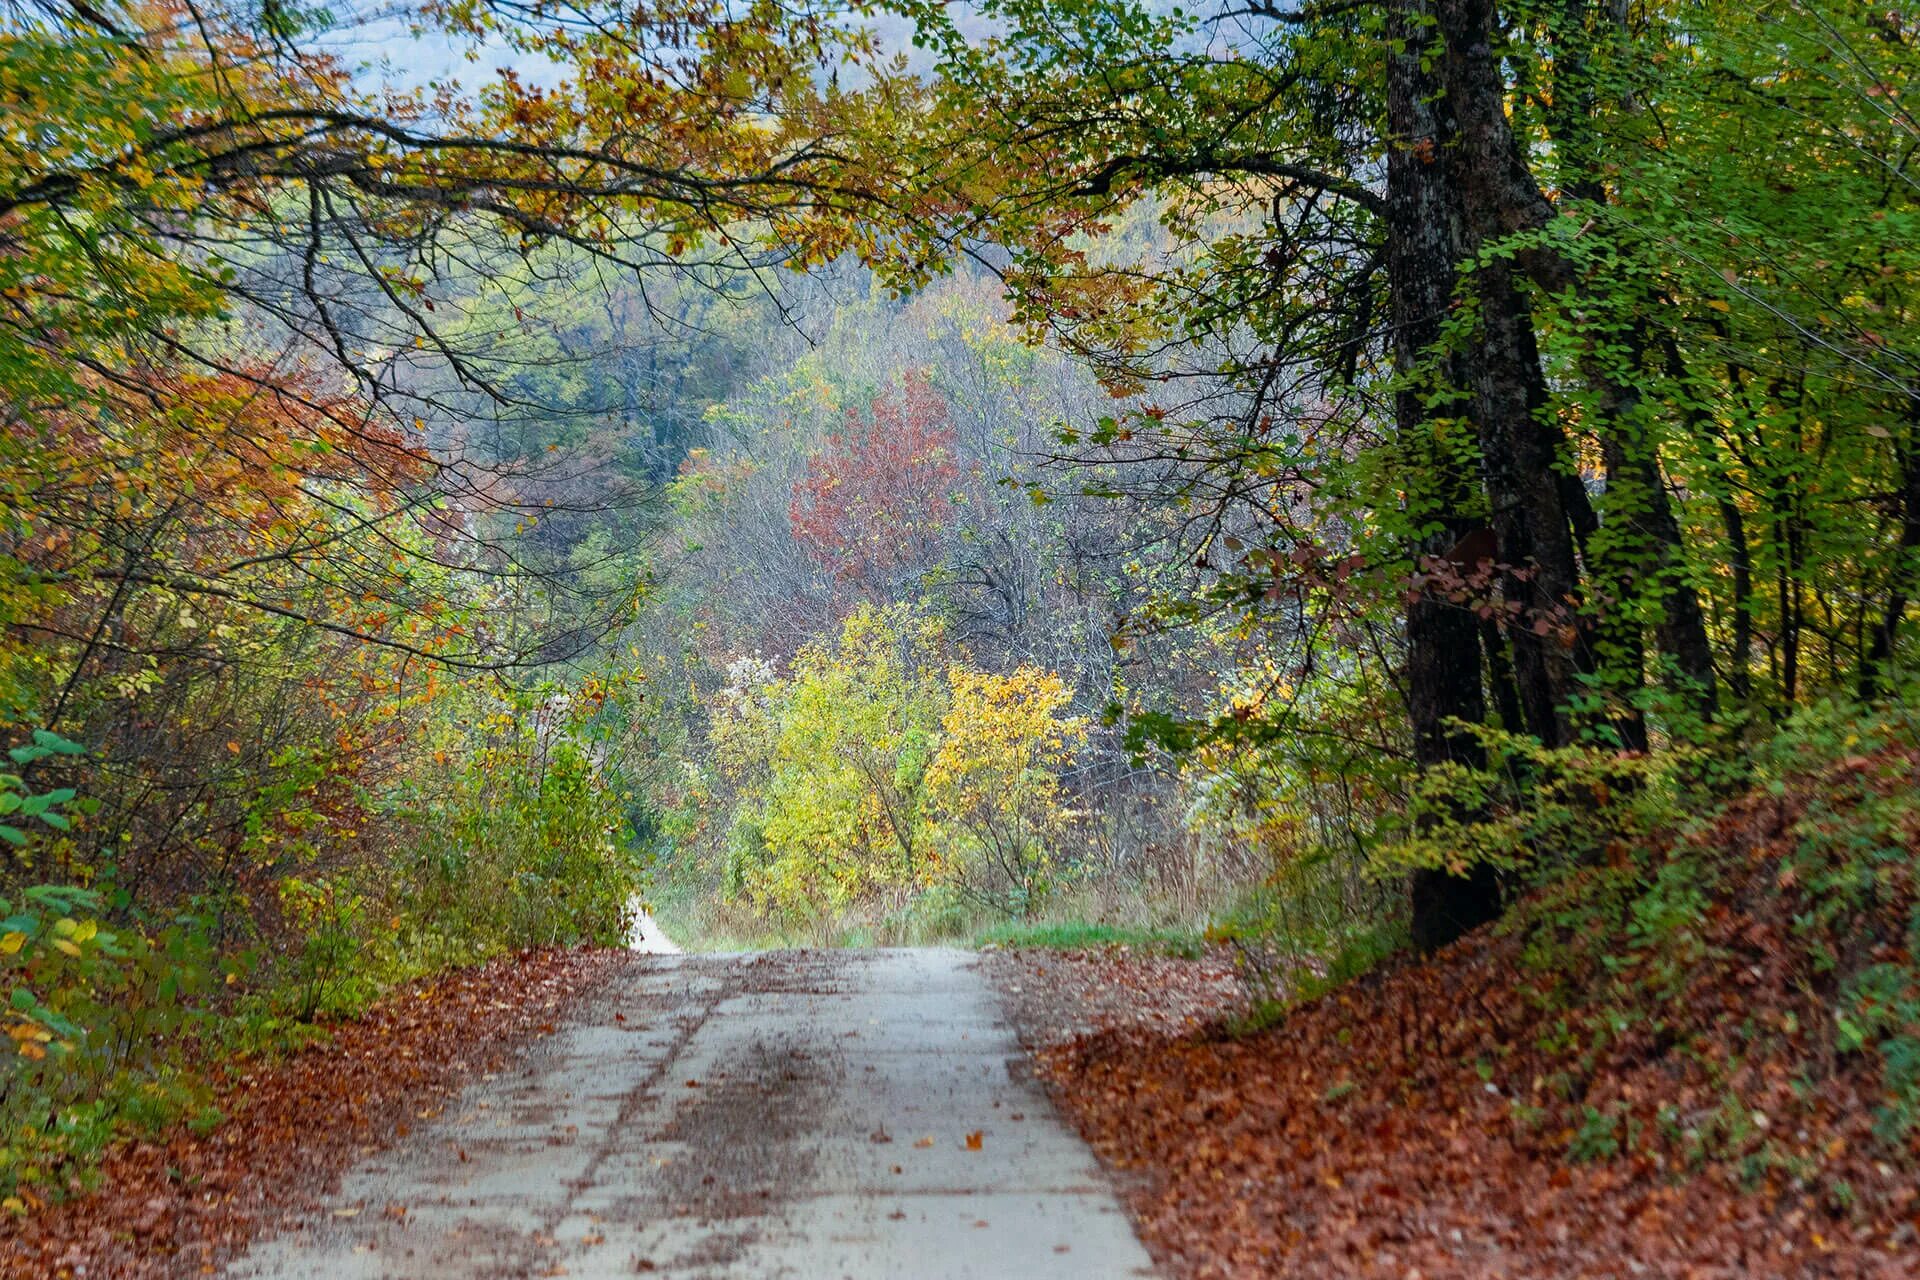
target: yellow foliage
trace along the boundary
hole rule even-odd
[[[785,679],[757,655],[729,664],[727,685],[710,704],[709,734],[721,772],[739,790],[727,836],[726,881],[729,893],[790,922],[834,914],[860,901],[949,881],[996,902],[1038,900],[1050,843],[1067,824],[1061,775],[1086,735],[1086,720],[1064,715],[1072,693],[1058,675],[1029,666],[1004,676],[936,662],[939,628],[907,608],[861,608],[847,619],[835,640],[803,648]]]
[[[956,881],[969,895],[1011,912],[1029,913],[1047,893],[1051,866],[1051,844],[1069,824],[1061,775],[1086,738],[1086,718],[1061,716],[1073,696],[1058,674],[1024,665],[1007,676],[955,667],[949,672],[950,702],[942,721],[941,742],[925,776],[929,805]]]

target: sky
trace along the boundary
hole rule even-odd
[[[357,77],[364,86],[409,90],[456,81],[470,91],[494,79],[502,68],[513,68],[528,83],[551,84],[561,77],[560,68],[545,58],[524,54],[497,38],[479,45],[468,58],[468,44],[435,29],[415,36],[408,6],[355,4],[350,0],[331,9],[337,21],[326,33],[312,42],[315,47],[331,52],[356,69]]]
[[[480,45],[469,59],[466,44],[436,30],[415,36],[409,14],[418,4],[348,0],[329,8],[335,19],[334,27],[311,43],[335,54],[354,67],[363,86],[410,90],[455,80],[469,92],[494,79],[502,68],[511,68],[526,83],[551,86],[563,78],[565,70],[547,59],[521,52],[498,38]],[[884,13],[866,21],[878,35],[884,48],[898,48],[922,71],[930,66],[930,54],[912,47],[912,26],[908,18]],[[959,25],[971,35],[986,31],[987,23],[963,11]]]

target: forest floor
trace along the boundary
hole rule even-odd
[[[1141,1236],[1168,1277],[1378,1277],[1396,1280],[1580,1277],[1911,1277],[1920,1273],[1920,1189],[1910,1172],[1872,1156],[1868,1100],[1836,1078],[1831,1107],[1802,1108],[1792,1142],[1827,1158],[1823,1183],[1707,1162],[1684,1175],[1638,1153],[1580,1161],[1567,1154],[1572,1131],[1542,1134],[1517,1122],[1509,1075],[1488,1070],[1517,1023],[1512,944],[1495,936],[1473,936],[1427,965],[1407,959],[1298,1008],[1254,1035],[1229,1031],[1247,1007],[1224,954],[1189,960],[1126,948],[1075,952],[1007,951],[993,959],[996,978],[1055,1101],[1115,1172]],[[1820,1193],[1846,1177],[1860,1196],[1849,1208]],[[1678,1069],[1637,1085],[1685,1096]]]
[[[283,1055],[239,1061],[215,1075],[215,1101],[225,1121],[204,1136],[184,1126],[162,1141],[122,1143],[108,1152],[93,1193],[42,1207],[25,1216],[0,1218],[0,1274],[14,1280],[84,1277],[136,1280],[210,1273],[259,1234],[310,1205],[343,1170],[373,1152],[408,1139],[413,1129],[439,1115],[463,1086],[504,1070],[531,1046],[554,1035],[569,1008],[636,961],[624,950],[552,950],[523,953],[398,988],[361,1018],[335,1026],[326,1040]]]

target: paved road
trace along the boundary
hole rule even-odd
[[[605,992],[515,1071],[481,1083],[392,1151],[354,1170],[318,1221],[258,1245],[228,1272],[233,1279],[409,1277],[754,1277],[1038,1280],[1152,1275],[1101,1168],[1032,1082],[994,991],[963,951],[774,952],[750,957],[648,956],[634,961],[634,978]]]
[[[628,949],[639,953],[659,955],[681,955],[681,948],[675,943],[641,903],[634,902],[628,937]]]

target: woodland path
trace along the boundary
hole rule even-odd
[[[475,1086],[391,1150],[354,1168],[315,1220],[257,1245],[228,1270],[232,1280],[565,1276],[1003,1278],[1127,1277],[1153,1274],[1104,1172],[1031,1079],[998,997],[971,954],[950,949],[643,956],[515,1067]]]

